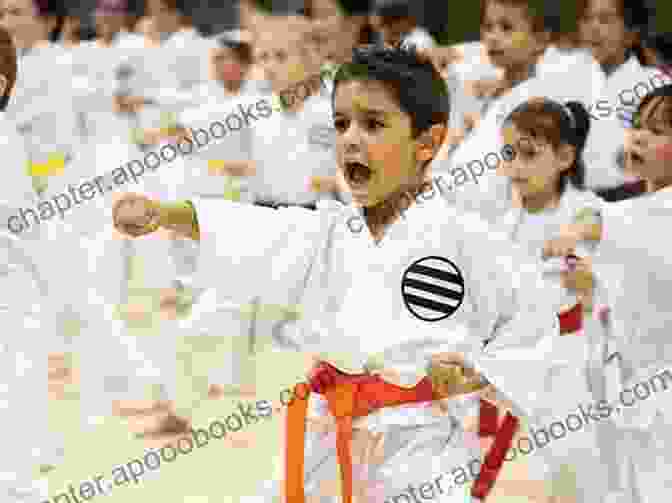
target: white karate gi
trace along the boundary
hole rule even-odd
[[[554,370],[547,389],[555,398],[543,421],[547,426],[554,421],[562,420],[580,404],[592,404],[603,398],[599,381],[603,365],[601,357],[606,340],[604,331],[600,323],[589,315],[584,315],[584,329],[578,334],[559,337],[552,341],[552,352],[559,361],[565,359]],[[542,249],[547,241],[558,236],[562,225],[573,223],[579,212],[586,210],[600,212],[604,203],[590,191],[578,191],[569,183],[560,200],[558,207],[531,214],[520,208],[512,208],[497,223],[497,229],[509,234],[513,240],[527,249],[533,258],[539,261],[548,281],[556,290],[556,312],[575,304],[577,300],[574,294],[565,290],[560,284],[561,259],[551,259],[542,263]],[[606,456],[600,457],[602,444],[596,443],[606,437],[608,426],[604,423],[575,432],[561,442],[554,442],[541,451],[551,470],[557,471],[562,463],[573,467],[577,482],[578,501],[594,502],[608,491],[606,465],[614,460]],[[592,256],[595,248],[588,243],[580,243],[576,253],[581,257]],[[596,297],[593,304],[599,305],[600,299]],[[598,435],[597,428],[605,429]]]
[[[405,218],[393,223],[380,243],[375,243],[365,227],[358,235],[348,228],[347,219],[360,216],[355,208],[332,202],[321,202],[317,213],[295,208],[276,211],[252,206],[201,200],[195,202],[201,231],[199,270],[193,279],[199,286],[215,289],[209,305],[200,307],[200,313],[217,313],[218,298],[248,299],[259,295],[262,303],[288,305],[301,304],[304,315],[299,323],[269,322],[263,328],[283,345],[318,354],[347,372],[362,371],[362,365],[373,357],[398,374],[397,384],[414,385],[423,374],[428,356],[444,351],[461,351],[468,355],[491,382],[531,415],[549,399],[542,384],[552,361],[536,349],[546,339],[558,336],[557,320],[539,273],[503,235],[490,234],[486,225],[473,215],[460,214],[438,196],[410,208]],[[481,455],[463,443],[460,415],[464,413],[465,402],[457,399],[459,414],[451,403],[451,417],[437,416],[425,405],[413,404],[382,409],[355,422],[355,428],[387,433],[388,444],[397,445],[380,466],[371,468],[370,479],[384,486],[385,497],[393,496],[412,483],[421,483]],[[432,323],[415,318],[404,304],[401,288],[404,271],[416,261],[431,256],[451,260],[465,278],[465,299],[452,317]],[[317,495],[317,483],[336,478],[334,442],[311,433],[306,454],[306,493]],[[310,407],[312,417],[325,415],[324,399],[311,394]],[[449,282],[420,276],[427,283],[453,290],[460,288]],[[445,297],[411,290],[417,296],[447,304]],[[442,501],[467,501],[462,493],[456,493]],[[436,315],[436,311],[425,309],[420,316]],[[470,406],[477,407],[477,398],[472,396]],[[485,340],[491,341],[484,352],[481,348]]]
[[[599,280],[605,284],[611,310],[613,338],[609,354],[618,352],[621,356],[620,374],[622,387],[631,389],[669,367],[672,362],[669,340],[670,327],[672,327],[672,307],[670,303],[671,265],[665,232],[672,218],[672,192],[666,190],[631,200],[606,205],[603,216],[604,234],[596,255],[594,265]],[[621,412],[612,416],[621,429],[618,449],[620,458],[626,466],[623,471],[632,471],[631,491],[624,500],[639,503],[664,501],[672,495],[671,479],[664,475],[672,464],[672,393],[669,389],[668,378],[664,390],[658,382],[658,392],[643,400],[639,400],[631,407],[620,406]],[[612,401],[618,405],[618,390],[611,389]],[[629,393],[625,399],[631,401],[635,398]]]
[[[460,60],[453,63],[446,70],[448,83],[450,87],[450,128],[464,128],[464,114],[479,112],[483,105],[482,101],[467,92],[467,86],[470,82],[482,80],[493,80],[499,78],[502,72],[488,61],[483,45],[479,41],[453,45],[454,50],[461,56]]]
[[[249,180],[243,177],[230,177],[226,175],[213,175],[209,173],[209,165],[218,161],[251,161],[253,157],[254,130],[258,122],[268,120],[258,115],[255,103],[264,98],[245,89],[238,95],[229,95],[217,82],[209,82],[198,87],[196,92],[200,99],[199,105],[188,109],[180,114],[179,123],[185,127],[193,130],[202,129],[208,132],[210,139],[207,145],[194,149],[193,153],[184,158],[184,176],[180,181],[182,185],[179,198],[187,198],[193,195],[216,197],[224,197],[227,187],[233,186],[241,188],[241,200],[248,201],[252,199],[249,189]],[[231,125],[241,127],[237,130],[228,129],[222,138],[219,126],[213,127],[219,138],[214,138],[209,130],[216,121],[224,124],[230,113],[242,118],[239,106],[245,109],[252,105],[252,113],[258,120],[248,119],[250,125],[233,120]],[[270,98],[266,98],[267,104],[271,104]]]
[[[634,54],[607,77],[599,66],[593,68],[593,80],[597,85],[597,92],[591,105],[591,128],[584,152],[584,158],[587,162],[586,187],[594,189],[615,187],[632,180],[622,172],[622,162],[617,159],[622,156],[624,132],[624,117],[636,111],[640,100],[654,89],[670,83],[672,79],[655,68],[642,66]]]
[[[331,103],[326,96],[319,94],[306,99],[302,108],[296,113],[282,112],[274,110],[269,118],[259,120],[253,127],[253,159],[256,163],[256,175],[249,181],[255,200],[289,204],[305,204],[312,203],[321,198],[330,198],[329,194],[318,194],[310,190],[310,177],[315,176],[336,176],[335,139],[335,130],[331,122]]]
[[[82,165],[73,161],[80,155],[81,137],[78,133],[72,88],[72,77],[69,65],[59,64],[63,59],[65,49],[55,44],[45,44],[33,48],[20,57],[18,63],[20,69],[14,91],[6,110],[6,116],[15,123],[21,134],[29,160],[34,163],[45,163],[52,154],[64,155],[67,159],[63,175],[49,176],[47,193],[56,191],[70,180],[77,180],[83,175],[77,171]]]

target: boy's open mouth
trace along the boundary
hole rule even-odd
[[[348,184],[351,188],[360,188],[366,186],[372,177],[372,171],[365,165],[357,161],[350,161],[345,163],[345,177]]]

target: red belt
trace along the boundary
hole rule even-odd
[[[583,327],[583,307],[581,303],[577,303],[574,307],[562,313],[558,314],[561,335],[566,335],[580,331]]]
[[[410,403],[429,402],[440,398],[434,392],[431,379],[426,376],[413,388],[404,388],[385,381],[377,375],[364,374],[351,377],[351,381],[336,385],[326,390],[324,395],[327,400],[329,409],[336,422],[336,433],[337,455],[340,471],[343,503],[352,503],[353,492],[351,442],[353,434],[353,419],[366,416],[378,409]],[[304,473],[306,421],[310,387],[304,382],[295,387],[295,396],[301,397],[288,405],[286,428],[285,477],[285,503],[305,503]],[[496,479],[518,425],[518,420],[508,413],[501,428],[497,430],[497,409],[487,402],[481,401],[480,435],[496,434],[495,442],[486,456],[485,462],[472,490],[476,497],[484,498],[490,490]]]
[[[485,400],[480,400],[479,429],[478,433],[480,437],[495,437],[494,441],[482,462],[479,474],[472,487],[471,492],[472,497],[484,500],[493,488],[505,459],[506,453],[509,449],[519,426],[519,420],[508,411],[505,416],[502,425],[498,428],[499,412],[495,405]]]

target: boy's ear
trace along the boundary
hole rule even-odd
[[[5,75],[1,74],[0,75],[0,97],[4,96],[7,90],[8,84],[8,80]]]
[[[446,136],[447,130],[446,126],[442,124],[434,124],[427,130],[422,133],[417,140],[417,160],[425,162],[432,160],[438,152],[441,147]]]

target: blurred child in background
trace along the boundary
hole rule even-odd
[[[70,70],[70,66],[58,64],[65,50],[60,46],[49,41],[50,35],[56,27],[58,13],[54,3],[35,3],[31,0],[3,0],[0,4],[2,11],[1,25],[10,33],[19,53],[20,73],[17,80],[14,97],[6,112],[8,118],[14,121],[24,141],[30,164],[22,168],[27,176],[32,177],[35,190],[39,193],[46,192],[48,185],[50,193],[63,186],[65,178],[76,178],[82,174],[78,172],[82,165],[72,162],[78,154],[82,139],[76,126]]]
[[[577,14],[581,46],[591,51],[600,68],[594,77],[597,87],[591,115],[595,117],[593,127],[586,146],[586,159],[588,166],[586,177],[586,187],[597,191],[608,200],[617,200],[641,193],[642,188],[636,179],[627,178],[623,171],[623,144],[613,139],[623,137],[625,122],[635,110],[640,99],[650,90],[672,80],[652,68],[647,68],[641,44],[641,37],[648,24],[648,10],[642,2],[633,0],[582,0],[577,2]]]
[[[423,28],[418,23],[412,11],[411,2],[407,0],[376,0],[373,7],[374,13],[371,19],[371,23],[373,27],[380,35],[382,43],[389,45],[394,45],[401,42],[415,45],[419,49],[432,49],[436,44],[431,35]]]
[[[310,26],[307,21],[296,17],[280,18],[268,21],[267,29],[261,34],[255,49],[257,62],[263,67],[274,94],[273,116],[256,123],[253,129],[254,138],[253,149],[256,173],[251,182],[255,203],[270,206],[302,205],[314,208],[316,200],[321,197],[334,198],[338,191],[334,153],[333,149],[334,131],[328,121],[330,106],[328,98],[323,94],[320,67],[312,58],[304,42],[310,34]]]

